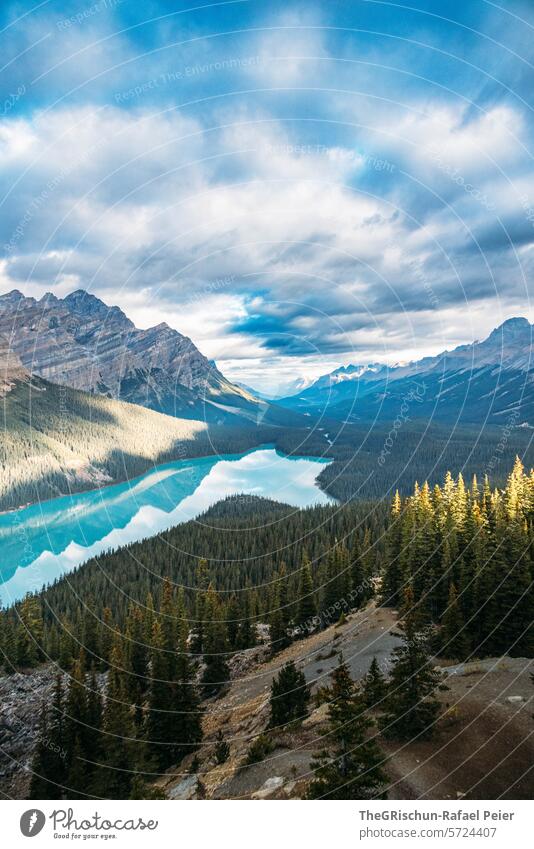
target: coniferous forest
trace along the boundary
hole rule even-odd
[[[533,657],[534,475],[517,460],[503,489],[448,473],[441,485],[415,484],[412,496],[395,495],[390,510],[378,502],[299,510],[251,496],[236,496],[219,503],[200,519],[88,562],[52,585],[0,613],[0,637],[5,674],[49,664],[55,683],[52,697],[42,708],[29,792],[32,798],[86,797],[143,798],[162,796],[155,779],[196,751],[203,741],[203,706],[225,695],[234,659],[261,644],[272,658],[369,605],[398,610],[399,628],[390,666],[384,673],[375,660],[361,683],[354,682],[341,655],[330,684],[319,688],[312,699],[328,704],[327,747],[317,752],[309,798],[368,798],[385,795],[387,767],[378,741],[432,738],[441,718],[440,692],[447,689],[432,657],[458,661],[504,656]],[[269,729],[297,726],[311,711],[311,690],[302,673],[290,661],[272,682],[270,724],[251,747],[247,763],[256,763],[270,752]],[[228,757],[229,745],[219,729],[215,756],[222,764]],[[358,757],[335,759],[337,751],[356,750]]]

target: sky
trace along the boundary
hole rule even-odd
[[[277,396],[290,391],[297,383],[351,363],[406,361],[482,338],[509,316],[534,317],[531,301],[534,249],[534,49],[533,3],[442,0],[330,0],[326,3],[261,0],[230,0],[211,4],[154,0],[49,0],[1,3],[0,16],[2,99],[0,103],[0,291],[16,289],[39,298],[49,290],[61,297],[80,287],[123,309],[141,328],[165,322],[189,337],[228,377]]]

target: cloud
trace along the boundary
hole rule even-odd
[[[167,320],[246,381],[278,363],[283,376],[351,360],[434,352],[441,326],[461,341],[471,339],[473,320],[480,324],[479,337],[494,324],[493,302],[503,311],[520,309],[532,267],[534,187],[528,146],[533,120],[519,98],[528,90],[526,70],[516,73],[517,94],[490,80],[493,71],[513,78],[510,57],[488,56],[469,32],[425,21],[412,41],[370,35],[377,20],[394,34],[397,11],[365,8],[360,13],[276,2],[268,11],[243,8],[200,10],[188,16],[170,14],[138,27],[135,8],[125,4],[62,30],[49,10],[34,15],[12,34],[8,81],[28,88],[0,117],[0,188],[2,203],[3,282],[36,295],[84,286],[125,309],[141,326]],[[445,56],[452,51],[474,58],[470,71]],[[77,12],[74,2],[61,8],[64,18]],[[434,52],[416,45],[417,39],[436,45]],[[506,32],[512,46],[516,31],[509,21]],[[150,12],[164,14],[157,2]]]

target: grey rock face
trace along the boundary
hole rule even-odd
[[[13,387],[15,383],[28,377],[28,373],[17,354],[11,350],[7,340],[2,336],[0,336],[0,398]]]
[[[28,371],[53,382],[139,404],[170,414],[199,418],[206,401],[210,405],[214,402],[244,408],[255,405],[255,401],[248,393],[226,380],[213,363],[201,354],[191,340],[163,323],[145,330],[138,329],[117,306],[110,307],[94,296],[82,290],[75,291],[62,300],[49,293],[37,300],[15,290],[0,297],[0,332],[7,341],[9,352],[18,358]]]

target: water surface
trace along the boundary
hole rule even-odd
[[[154,535],[177,524],[194,518],[221,499],[237,493],[254,494],[300,507],[332,503],[332,499],[319,489],[316,479],[326,461],[320,458],[290,458],[267,446],[241,454],[176,461],[156,467],[136,479],[97,490],[62,497],[0,515],[0,597],[4,605],[48,583],[91,557],[104,551]]]

